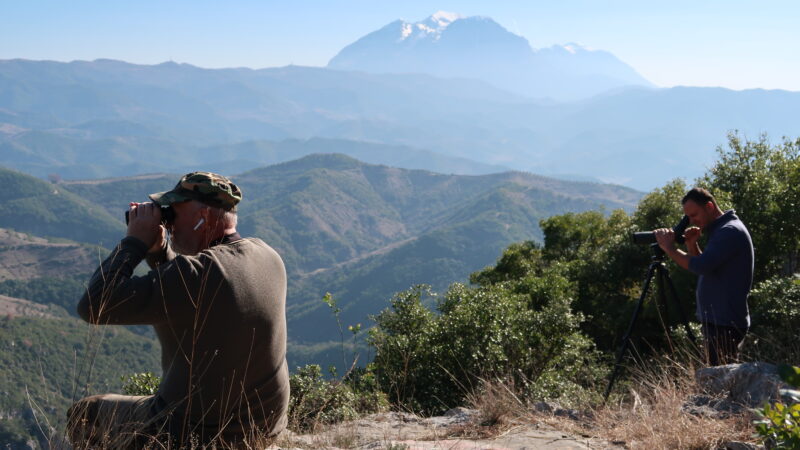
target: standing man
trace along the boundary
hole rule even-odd
[[[749,232],[733,210],[723,212],[710,192],[702,188],[693,188],[682,199],[683,209],[693,226],[687,229],[684,235],[687,253],[675,247],[675,237],[672,229],[660,229],[655,231],[657,242],[666,254],[681,267],[699,275],[697,287],[697,318],[701,323],[706,345],[708,363],[713,366],[735,362],[738,358],[739,350],[750,325],[750,320],[747,299],[752,283],[754,267],[754,250]],[[704,251],[697,243],[702,232],[707,233],[708,241]]]
[[[75,447],[93,446],[127,448],[157,436],[179,446],[216,442],[233,443],[278,435],[286,426],[289,386],[286,359],[286,325],[285,314],[286,272],[280,256],[260,239],[240,237],[236,230],[236,207],[243,196],[239,188],[226,177],[208,172],[195,172],[183,176],[173,190],[150,195],[151,203],[130,203],[128,234],[96,271],[78,305],[78,315],[91,324],[152,324],[161,344],[162,381],[156,395],[139,397],[109,394],[86,397],[69,408],[68,434]],[[145,258],[152,269],[146,276],[133,276],[134,268]],[[162,226],[162,214],[166,212],[172,217]],[[168,230],[172,240],[165,239]]]

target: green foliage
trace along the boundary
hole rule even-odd
[[[142,372],[123,376],[121,377],[122,383],[122,392],[126,395],[142,396],[153,395],[156,393],[161,382],[161,377],[158,376],[151,372]]]
[[[296,432],[311,430],[320,425],[330,424],[353,419],[361,415],[383,411],[389,406],[386,396],[377,390],[377,384],[370,368],[357,370],[350,374],[342,381],[325,379],[319,365],[307,365],[297,370],[290,378],[289,426]]]
[[[778,275],[788,275],[797,271],[800,257],[800,203],[800,139],[793,141],[786,139],[779,145],[771,145],[764,134],[757,140],[744,140],[734,133],[728,135],[728,149],[718,148],[718,161],[709,171],[702,181],[712,192],[730,200],[730,206],[734,208],[750,231],[756,251],[756,282]]]
[[[755,422],[757,433],[769,448],[782,448],[793,449],[800,448],[800,390],[782,390],[782,394],[789,398],[788,403],[778,402],[772,405],[767,404],[761,409],[756,411],[761,418]],[[784,365],[779,368],[779,372],[783,380],[795,388],[800,388],[800,367],[795,367]]]
[[[797,341],[797,332],[800,328],[800,279],[793,277],[782,277],[778,276],[764,281],[755,286],[748,301],[750,308],[752,326],[751,334],[755,337],[747,340],[746,353],[757,355],[760,360],[776,363],[787,361],[800,361],[800,345]]]
[[[452,285],[439,301],[436,314],[424,305],[423,298],[434,296],[426,286],[418,286],[396,295],[392,300],[392,308],[384,311],[375,318],[377,326],[370,331],[369,343],[376,349],[375,370],[382,389],[388,393],[391,401],[412,409],[432,413],[439,412],[461,404],[466,394],[478,387],[482,378],[510,377],[540,398],[559,399],[564,394],[582,392],[583,387],[596,380],[596,356],[591,342],[578,331],[581,316],[570,309],[572,286],[565,278],[552,271],[540,276],[532,275],[516,280],[472,288],[457,283]]]
[[[612,351],[617,347],[620,335],[627,325],[636,301],[641,292],[642,283],[653,252],[647,247],[634,244],[629,237],[633,230],[645,230],[674,225],[680,218],[679,201],[686,187],[679,181],[675,181],[645,196],[632,216],[618,210],[606,215],[598,211],[565,214],[548,218],[540,223],[545,235],[543,248],[531,242],[509,246],[495,266],[472,275],[471,282],[481,285],[522,278],[528,274],[541,274],[548,270],[557,270],[572,283],[575,289],[573,308],[590,319],[581,323],[581,329],[592,338],[601,350]],[[638,324],[636,336],[647,341],[647,348],[661,349],[667,345],[665,327],[680,320],[673,306],[663,326],[655,302],[656,289],[652,289]],[[692,310],[694,280],[682,270],[671,270],[672,278],[676,285],[684,312]]]

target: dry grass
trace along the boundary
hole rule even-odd
[[[682,407],[693,390],[691,385],[686,378],[676,379],[667,375],[645,381],[638,389],[631,389],[631,401],[622,404],[596,409],[591,426],[592,433],[617,443],[624,443],[626,447],[647,449],[656,448],[683,449],[698,449],[717,448],[728,441],[750,441],[753,431],[749,416],[742,415],[724,419],[695,416],[682,411]]]
[[[578,420],[549,412],[537,412],[507,383],[497,381],[485,383],[480,391],[470,397],[470,406],[480,411],[481,422],[465,426],[462,435],[484,436],[499,435],[523,421],[543,424],[568,433],[599,439],[599,446],[636,449],[715,449],[730,441],[753,442],[754,429],[748,412],[725,419],[695,416],[682,411],[682,407],[689,397],[697,392],[694,380],[694,366],[665,360],[658,363],[652,370],[636,370],[628,395],[615,404],[586,409]]]

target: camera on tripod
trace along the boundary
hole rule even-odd
[[[697,342],[690,327],[679,300],[678,294],[669,274],[667,267],[664,263],[665,253],[658,245],[654,231],[632,233],[632,239],[637,244],[645,245],[650,244],[653,254],[644,282],[642,291],[631,318],[629,326],[622,339],[622,343],[618,353],[613,371],[603,399],[607,400],[621,367],[623,358],[630,344],[636,321],[641,311],[651,285],[651,281],[655,279],[657,287],[656,303],[666,313],[668,298],[667,293],[671,294],[672,300],[682,322],[687,335],[692,342]],[[685,243],[684,234],[690,222],[688,216],[684,215],[681,221],[672,228],[675,235],[675,241],[679,243]],[[666,333],[670,331],[665,328]]]
[[[649,231],[647,232],[636,232],[632,233],[632,238],[634,243],[642,245],[653,244],[657,242],[654,231]],[[681,221],[673,227],[673,231],[675,234],[675,241],[682,245],[685,241],[684,234],[690,222],[688,216],[684,215]]]

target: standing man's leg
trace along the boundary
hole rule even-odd
[[[739,351],[747,331],[742,331],[735,327],[721,326],[710,323],[703,323],[702,329],[706,345],[707,362],[709,366],[715,366],[739,362]]]

